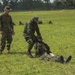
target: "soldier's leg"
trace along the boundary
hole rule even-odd
[[[3,50],[4,51],[6,43],[6,36],[3,32],[1,39],[0,46],[0,53],[1,55]]]
[[[63,64],[64,62],[64,57],[62,55],[56,58],[55,59],[56,62],[59,62]]]
[[[35,51],[35,56],[38,57],[40,56],[39,50],[37,48]]]
[[[39,50],[37,46],[37,43],[35,43],[34,47],[35,53],[35,57],[39,57]]]
[[[27,43],[28,41],[28,56],[32,58],[33,58],[32,53],[31,55],[31,50],[34,44],[33,40],[32,39],[28,39]]]
[[[65,60],[64,58],[64,63],[68,63],[72,58],[72,56],[68,56]]]
[[[10,49],[12,41],[12,35],[8,35],[7,38],[7,46],[8,54],[10,51]]]
[[[39,57],[41,60],[45,60],[49,61],[51,59],[50,55],[45,52]]]

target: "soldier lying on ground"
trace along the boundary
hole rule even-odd
[[[51,20],[46,23],[50,24],[53,24]]]
[[[69,62],[71,60],[72,56],[67,56],[69,57],[65,59],[62,55],[58,57],[53,54],[50,50],[50,47],[45,43],[44,43],[40,37],[37,37],[37,40],[34,47],[35,51],[35,53],[36,57],[40,57],[40,59],[45,60],[51,60],[56,62],[65,63]]]
[[[38,20],[38,24],[43,24],[42,20]]]
[[[25,25],[20,21],[19,21],[19,25]]]

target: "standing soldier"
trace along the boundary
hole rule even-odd
[[[12,35],[14,34],[14,30],[12,22],[12,19],[10,15],[9,16],[10,7],[9,6],[5,6],[4,11],[0,16],[0,32],[2,36],[1,37],[0,50],[0,54],[2,54],[2,53],[5,48],[6,45],[7,47],[8,53],[10,53],[10,48],[12,40]]]
[[[24,35],[26,42],[27,40],[28,46],[28,53],[27,53],[30,58],[34,58],[33,57],[31,53],[31,50],[36,40],[36,36],[34,34],[36,31],[37,35],[37,36],[41,36],[37,22],[38,22],[38,17],[36,16],[34,17],[30,20],[30,21],[26,23],[26,25],[24,29]]]

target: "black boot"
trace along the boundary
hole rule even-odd
[[[67,63],[71,60],[72,56],[69,56],[68,58],[64,60],[64,63]]]
[[[8,44],[7,46],[8,54],[10,54],[10,45]]]
[[[57,62],[64,63],[64,59],[62,55],[55,60]]]
[[[31,58],[33,58],[32,54],[30,53],[32,52],[28,52],[27,55]]]

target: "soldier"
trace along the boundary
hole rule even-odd
[[[53,24],[51,20],[46,23],[50,24]]]
[[[40,20],[39,19],[38,24],[43,24],[42,20]]]
[[[43,41],[41,37],[39,35],[38,37],[37,35],[36,40],[34,47],[35,51],[35,55],[39,57],[43,55],[42,54],[46,53],[45,52],[50,55],[52,56],[56,56],[50,51],[50,47],[44,42]]]
[[[67,56],[69,57],[65,59],[62,55],[58,57],[53,54],[50,50],[50,48],[47,44],[43,42],[41,37],[37,37],[37,38],[34,48],[35,49],[35,53],[36,57],[40,57],[40,59],[49,60],[50,60],[62,63],[66,63],[70,61],[72,57],[73,56]]]
[[[20,21],[19,21],[19,25],[25,25]]]
[[[12,40],[12,35],[14,34],[14,30],[12,22],[12,19],[10,15],[9,16],[10,8],[9,6],[5,6],[4,11],[0,16],[0,32],[2,36],[1,39],[0,47],[1,45],[0,50],[0,54],[2,54],[3,50],[4,52],[5,46],[7,46],[8,53],[10,53],[10,48]]]
[[[37,36],[41,36],[37,22],[38,22],[38,17],[37,16],[33,17],[29,22],[26,22],[26,25],[24,29],[24,35],[26,42],[27,40],[28,46],[28,52],[27,53],[30,58],[34,58],[33,57],[31,53],[31,50],[36,40],[36,37],[34,33],[36,32],[37,34]]]

